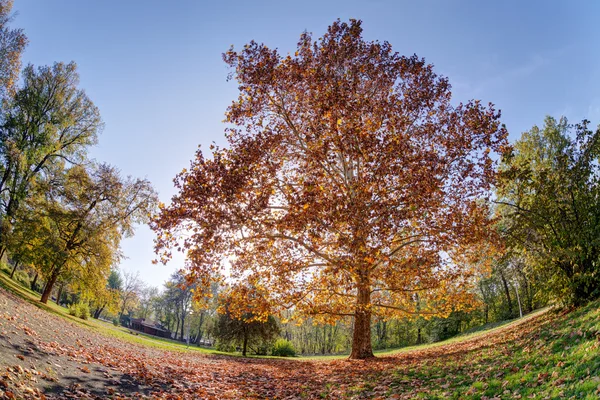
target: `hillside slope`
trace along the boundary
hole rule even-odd
[[[368,361],[312,361],[265,359],[246,359],[190,352],[168,351],[132,343],[97,333],[40,309],[5,290],[0,288],[0,398],[183,398],[224,399],[369,398],[410,399],[414,398],[445,399],[580,398],[597,399],[600,395],[600,314],[598,302],[571,312],[550,311],[538,313],[502,327],[444,344],[419,348]]]

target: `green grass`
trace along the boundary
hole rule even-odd
[[[471,399],[475,400],[524,398],[543,399],[600,399],[600,300],[570,312],[555,309],[538,311],[518,320],[509,321],[486,330],[479,330],[437,343],[376,352],[380,356],[400,355],[399,364],[393,364],[372,376],[365,375],[360,383],[348,388],[345,394],[346,398],[363,398],[381,387],[379,379],[385,379],[383,398],[409,394],[416,399]],[[4,273],[0,273],[0,285],[38,307],[84,327],[132,343],[166,350],[189,351],[212,354],[235,355],[197,347],[140,333],[134,334],[128,329],[97,320],[84,320],[68,315],[67,310],[53,303],[43,304],[39,303],[39,295],[13,281]],[[297,360],[328,360],[346,358],[346,355],[293,358]],[[332,387],[323,387],[322,397],[326,397]],[[410,352],[405,358],[401,355]]]
[[[477,339],[476,334],[458,337],[444,343],[446,347],[441,352],[427,351],[440,345],[418,347],[411,349],[419,352],[406,359],[406,364],[392,370],[393,378],[388,381],[389,389],[384,397],[410,394],[411,398],[434,399],[471,399],[475,400],[490,399],[600,399],[600,300],[583,307],[571,312],[556,310],[540,311],[520,321],[515,321],[485,332],[494,333],[481,339],[477,346],[469,347],[466,339]],[[369,381],[347,394],[349,398],[363,398],[370,389]]]

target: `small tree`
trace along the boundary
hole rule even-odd
[[[122,283],[121,288],[119,292],[120,302],[120,307],[119,318],[122,318],[125,312],[133,308],[133,304],[138,298],[144,289],[144,283],[139,276],[139,272],[133,273],[124,271],[122,275]]]
[[[245,358],[248,350],[251,349],[257,354],[266,354],[264,351],[270,347],[279,334],[279,329],[277,322],[273,316],[269,316],[265,322],[257,321],[253,319],[255,315],[249,314],[244,314],[239,319],[228,313],[219,315],[214,328],[213,335],[220,343],[236,345],[242,347],[242,354]]]
[[[257,354],[266,354],[266,350],[270,348],[280,332],[277,322],[273,316],[269,316],[265,319],[256,320],[256,315],[249,313],[245,313],[239,316],[232,315],[226,307],[219,316],[215,324],[213,332],[214,337],[222,344],[240,346],[242,350],[242,355],[246,357],[248,349],[252,349]]]
[[[93,317],[97,319],[101,316],[102,312],[106,309],[114,313],[118,306],[119,300],[119,296],[122,286],[122,280],[117,269],[112,269],[106,283],[102,288],[102,289],[94,294],[93,298],[95,306]]]

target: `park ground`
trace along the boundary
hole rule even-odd
[[[192,399],[524,399],[600,399],[600,301],[582,308],[569,310],[554,308],[545,309],[498,327],[434,344],[380,354],[375,360],[355,361],[343,359],[277,359],[243,358],[197,350],[132,334],[100,321],[84,321],[71,317],[57,306],[38,304],[32,294],[3,277],[0,281],[0,399],[137,399],[141,398]]]

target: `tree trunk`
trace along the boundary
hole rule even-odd
[[[177,336],[179,329],[180,319],[179,321],[179,316],[177,316],[176,321],[176,327],[174,332],[174,336],[173,339],[176,340],[177,340]]]
[[[56,300],[56,304],[60,306],[60,298],[62,294],[64,286],[64,283],[60,285],[57,295]]]
[[[185,321],[186,318],[185,313],[182,313],[181,318],[181,328],[180,337],[180,341],[184,341],[184,337]]]
[[[499,273],[505,290],[505,294],[507,299],[508,304],[508,308],[510,317],[512,317],[513,312],[512,311],[512,304],[510,295],[510,291],[506,278],[505,278],[503,273],[500,271]]]
[[[200,315],[198,330],[196,338],[197,345],[199,346],[201,341],[203,337],[203,333],[202,329],[204,318],[204,312],[201,312]]]
[[[58,277],[59,273],[59,269],[55,269],[46,284],[44,289],[40,300],[42,304],[47,304],[49,298],[52,291],[54,285]]]
[[[489,307],[487,303],[485,303],[484,310],[485,320],[485,324],[488,324],[489,318]]]
[[[352,349],[349,359],[366,359],[374,357],[371,342],[371,313],[368,307],[370,303],[370,291],[368,285],[360,285],[358,288],[356,309],[354,316],[354,326],[352,342]]]
[[[15,263],[10,275],[10,278],[13,279],[15,273],[20,263],[19,262],[15,262]]]
[[[123,304],[119,314],[119,320],[121,320],[123,316],[126,306],[126,305],[128,301],[128,296],[124,296],[126,297],[123,300]]]
[[[99,317],[104,309],[106,304],[105,304],[100,307],[99,307],[95,310],[93,318],[94,317],[95,319],[99,319]]]
[[[527,311],[529,313],[533,311],[533,297],[531,293],[531,288],[529,282],[526,275],[521,271],[520,270],[520,274],[522,278],[524,283],[523,287],[525,291],[525,301],[526,313]]]
[[[517,284],[515,282],[515,290],[518,303],[519,309],[519,313],[521,319],[523,316],[522,307],[519,294],[519,289]]]
[[[484,305],[484,310],[485,320],[485,324],[487,324],[489,319],[489,306],[487,297],[483,288],[483,284],[481,280],[480,279],[479,288],[481,292]]]
[[[36,273],[33,280],[30,285],[31,289],[32,290],[36,291],[36,286],[39,273],[36,272]]]
[[[242,350],[242,356],[245,357],[246,357],[247,353],[248,335],[247,329],[244,327],[243,345]]]

